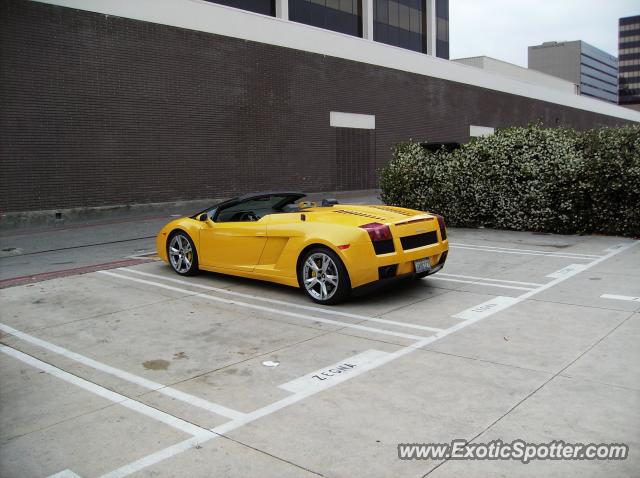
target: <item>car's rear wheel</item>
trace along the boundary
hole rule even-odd
[[[189,235],[181,231],[177,231],[172,233],[167,243],[167,255],[171,266],[176,273],[187,276],[196,274],[198,271],[198,259],[196,249]]]
[[[299,263],[298,272],[298,278],[300,286],[313,301],[320,304],[330,305],[338,303],[348,297],[351,290],[350,281],[346,268],[336,253],[327,248],[317,247],[306,252]]]

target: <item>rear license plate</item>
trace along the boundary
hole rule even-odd
[[[425,272],[431,270],[431,265],[429,259],[430,258],[425,258],[418,260],[414,261],[415,272],[420,273]]]

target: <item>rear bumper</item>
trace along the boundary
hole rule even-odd
[[[368,241],[353,244],[347,249],[341,252],[341,257],[348,271],[353,289],[381,280],[387,280],[397,278],[408,277],[415,274],[414,262],[418,260],[428,258],[432,269],[439,265],[442,259],[446,260],[445,254],[448,250],[448,239],[442,240],[438,236],[438,242],[426,246],[403,250],[399,240],[395,240],[395,251],[382,254],[376,254],[372,243]]]
[[[380,289],[397,283],[403,280],[414,278],[419,275],[414,272],[399,274],[377,279],[378,280],[355,287],[352,290],[352,294],[356,296],[365,295]],[[439,259],[435,266],[432,266],[431,270],[423,276],[435,274],[443,268],[445,264],[447,255],[447,250],[441,254]]]

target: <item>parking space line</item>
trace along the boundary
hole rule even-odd
[[[300,377],[278,386],[280,388],[289,392],[296,393],[316,388],[320,389],[326,386],[328,380],[333,381],[343,374],[353,373],[358,368],[371,362],[386,356],[388,352],[370,349],[351,357],[346,358],[341,361],[304,375]]]
[[[336,386],[348,380],[352,379],[418,350],[434,342],[466,327],[480,320],[479,318],[461,322],[443,331],[387,354],[376,360],[368,362],[358,369],[354,370],[353,373],[341,375],[320,388],[308,388],[297,392],[289,396],[246,414],[240,419],[231,421],[211,429],[215,436],[205,436],[196,441],[195,439],[187,440],[154,453],[124,466],[104,475],[99,478],[122,478],[184,452],[198,444],[202,444],[212,439],[216,438],[257,420],[268,416],[312,396]]]
[[[503,251],[512,251],[520,253],[529,253],[537,255],[544,255],[562,257],[570,257],[594,259],[604,256],[599,255],[578,253],[537,250],[513,248],[507,248],[496,246],[459,243],[450,243],[452,246],[462,248],[473,248],[494,250]]]
[[[422,339],[410,345],[401,348],[377,360],[368,363],[353,373],[339,376],[321,389],[308,389],[289,396],[249,413],[237,420],[233,420],[210,430],[217,434],[222,435],[263,417],[267,416],[327,389],[331,388],[345,381],[349,380],[422,348],[484,319],[491,314],[472,317],[433,335]],[[164,449],[131,463],[103,476],[102,478],[121,478],[176,455],[193,447],[195,442],[189,440]],[[582,271],[575,271],[573,275],[561,277],[516,298],[509,298],[514,300],[508,307],[512,306],[524,300],[559,283]],[[609,253],[588,264],[587,268],[594,266],[638,244],[639,241],[624,244]],[[203,443],[213,438],[205,436],[199,443]]]
[[[517,302],[517,298],[511,297],[499,296],[494,298],[473,307],[451,316],[458,319],[467,320],[477,318],[483,318],[505,309]]]
[[[150,277],[201,289],[233,296],[290,307],[317,312],[328,315],[341,316],[356,319],[415,329],[433,332],[439,332],[443,329],[408,323],[355,314],[334,309],[328,309],[295,303],[281,300],[262,297],[257,296],[191,282],[179,279],[167,277],[160,275],[148,273],[133,269],[124,268],[120,268],[119,271],[124,271],[148,277]]]
[[[619,295],[611,294],[602,294],[599,298],[618,300],[640,302],[640,297],[635,297]]]
[[[155,261],[159,261],[161,260],[157,253],[155,252],[149,252],[145,253],[135,254],[128,256],[126,256],[126,258],[135,259],[142,259]]]
[[[193,297],[197,297],[209,300],[267,312],[282,315],[298,318],[308,321],[325,323],[342,327],[352,328],[369,332],[399,337],[414,340],[419,340],[424,338],[424,336],[420,336],[360,325],[313,316],[273,308],[224,298],[217,297],[207,294],[194,292],[190,290],[175,287],[157,282],[150,281],[135,278],[120,274],[104,271],[98,271],[101,273],[118,278],[145,284],[154,286],[165,289],[187,294]]]
[[[243,413],[228,408],[223,406],[200,398],[147,379],[116,368],[97,361],[23,332],[6,325],[0,323],[0,330],[15,337],[82,364],[139,386],[168,396],[191,405],[231,419],[236,419],[242,417]]]
[[[533,288],[529,287],[514,286],[510,285],[502,284],[491,283],[478,281],[457,279],[441,277],[435,277],[431,276],[433,277],[429,277],[429,280],[437,280],[453,282],[480,285],[502,288],[521,290],[533,290]]]
[[[457,314],[452,315],[452,317],[465,319],[477,315],[483,318],[510,307],[552,287],[618,254],[640,243],[640,240],[619,245],[619,247],[611,248],[609,253],[594,260],[586,264],[573,264],[547,276],[556,278],[551,281],[514,298],[508,298],[510,303],[504,306],[505,298],[497,297]],[[497,305],[490,305],[495,301]]]
[[[517,281],[501,279],[496,279],[484,277],[471,276],[439,272],[438,276],[452,277],[457,278],[478,280],[503,283],[525,285],[534,286],[536,287],[544,284],[537,283]]]
[[[203,434],[188,439],[170,446],[127,464],[103,475],[99,478],[122,478],[169,458],[188,450],[197,447],[218,436],[219,435]]]
[[[571,273],[579,272],[585,269],[586,265],[584,264],[572,264],[559,270],[546,275],[546,277],[553,278],[559,278]]]
[[[80,476],[68,469],[61,471],[52,475],[50,475],[46,478],[81,478]]]
[[[575,260],[590,260],[596,257],[604,257],[602,256],[578,256],[549,252],[526,252],[523,250],[517,250],[501,249],[485,247],[457,246],[451,246],[452,248],[478,251],[501,254],[509,254],[524,255],[537,256],[561,258],[565,258]]]
[[[155,420],[163,423],[190,435],[201,435],[207,430],[174,416],[120,394],[107,389],[94,383],[81,378],[17,350],[5,345],[0,345],[0,352],[12,357],[43,371],[53,376],[84,389],[94,394],[120,405],[147,416]]]

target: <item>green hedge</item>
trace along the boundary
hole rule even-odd
[[[437,212],[444,215],[449,225],[463,227],[486,227],[560,233],[598,233],[635,236],[640,235],[640,125],[580,131],[564,128],[543,128],[539,125],[498,130],[493,136],[474,139],[457,150],[428,152],[416,142],[400,143],[394,148],[392,161],[381,171],[380,184],[384,203]]]

